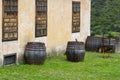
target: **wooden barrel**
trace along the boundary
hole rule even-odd
[[[96,37],[88,36],[86,40],[85,47],[86,50],[89,51],[98,51],[102,44],[102,37]]]
[[[88,51],[98,51],[103,52],[104,49],[104,52],[110,52],[108,51],[112,52],[115,52],[115,48],[116,40],[112,38],[108,38],[96,37],[88,36],[86,40],[85,49]]]
[[[104,38],[102,44],[101,48],[101,52],[115,52],[115,45],[117,41],[115,40],[117,39],[109,38]],[[103,49],[103,50],[102,51],[102,49]]]
[[[67,60],[70,61],[74,62],[83,61],[84,60],[85,52],[84,44],[85,43],[81,42],[70,41],[69,43],[68,41],[66,52]]]
[[[117,43],[116,39],[110,38],[104,38],[104,45],[115,45]]]
[[[25,58],[25,62],[28,64],[37,64],[38,65],[43,64],[46,58],[46,48],[44,43],[36,42],[30,42],[26,45],[24,57]]]

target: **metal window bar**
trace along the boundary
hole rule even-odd
[[[4,9],[3,17],[3,21],[2,34],[3,34],[2,41],[11,41],[19,39],[18,38],[18,0],[3,0],[3,11]]]
[[[47,36],[47,0],[36,0],[36,20],[35,33],[35,37],[40,37]]]
[[[72,33],[79,32],[80,30],[80,2],[76,1],[73,1],[72,6],[73,6],[72,9]]]
[[[7,65],[16,64],[16,52],[15,54],[5,55],[4,56],[4,60],[3,65]]]

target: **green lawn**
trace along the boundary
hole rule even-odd
[[[108,59],[101,58],[102,54],[93,52],[86,52],[86,54],[84,62],[75,62],[77,63],[69,62],[67,61],[65,56],[61,55],[62,56],[56,56],[48,57],[44,65],[40,66],[32,65],[23,65],[25,64],[9,66],[4,67],[0,67],[0,80],[120,80],[120,54],[111,54],[111,58],[106,58]]]

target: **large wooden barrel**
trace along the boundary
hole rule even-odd
[[[98,51],[102,44],[102,37],[96,37],[88,36],[86,40],[85,47],[86,50],[89,51]]]
[[[25,62],[28,64],[35,64],[39,65],[43,64],[46,58],[46,48],[44,43],[36,42],[30,42],[26,45],[24,57],[25,57]]]
[[[104,49],[104,52],[109,52],[110,51],[114,52],[115,50],[115,48],[116,40],[112,38],[106,38],[100,37],[88,36],[86,40],[85,49],[88,51],[99,51],[103,52]],[[101,49],[103,50],[100,50]]]
[[[83,61],[84,60],[85,52],[84,44],[85,43],[81,42],[70,41],[69,43],[68,41],[66,52],[67,60],[70,61],[74,62]]]
[[[113,46],[117,43],[116,39],[110,38],[104,38],[104,45],[113,45]]]
[[[104,49],[100,51],[103,52],[103,51],[106,52],[115,52],[115,45],[117,41],[115,40],[117,39],[109,38],[104,38],[102,44],[103,45],[100,47]]]

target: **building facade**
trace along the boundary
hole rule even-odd
[[[5,60],[9,60],[8,56],[9,57],[12,56],[17,62],[21,60],[24,54],[25,44],[26,46],[27,42],[44,42],[46,46],[47,50],[48,53],[52,53],[54,51],[60,53],[66,49],[67,42],[70,41],[75,41],[75,38],[76,40],[85,42],[86,38],[90,35],[90,16],[91,4],[91,0],[0,0],[0,65],[8,64],[6,62],[5,64]],[[13,57],[12,55],[16,54]]]

